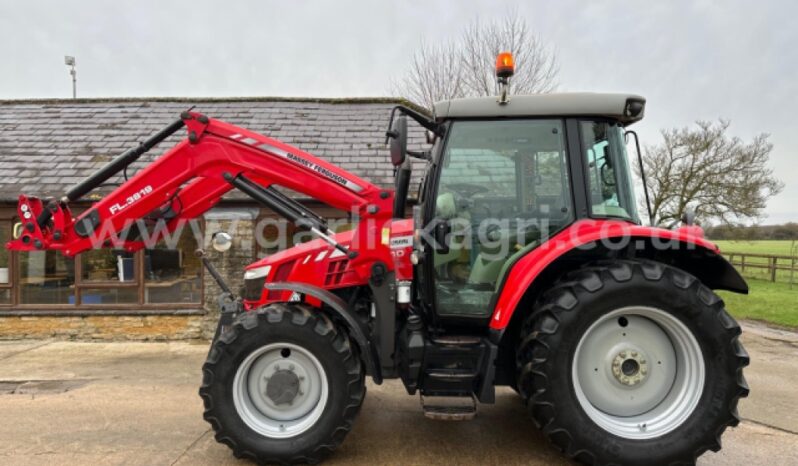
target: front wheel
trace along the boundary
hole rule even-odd
[[[214,344],[203,367],[203,382],[200,393],[205,405],[204,417],[214,429],[217,441],[227,444],[236,457],[245,457],[260,463],[317,463],[336,448],[350,430],[365,395],[364,372],[355,347],[346,335],[323,315],[302,304],[277,304],[240,316]]]
[[[738,424],[737,402],[749,392],[741,371],[748,363],[748,356],[738,340],[741,328],[726,312],[720,299],[696,279],[682,271],[659,263],[646,261],[618,261],[604,265],[591,266],[569,274],[542,297],[525,326],[517,351],[519,372],[518,386],[533,418],[553,442],[570,457],[589,464],[694,464],[697,457],[709,449],[720,450],[720,436],[726,427]]]

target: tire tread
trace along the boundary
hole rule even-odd
[[[708,450],[718,451],[721,447],[720,437],[727,427],[739,425],[740,419],[736,409],[739,399],[748,395],[749,390],[743,374],[743,368],[749,364],[749,356],[739,341],[740,325],[725,311],[723,300],[689,273],[664,264],[646,260],[617,260],[610,262],[595,263],[566,274],[542,295],[521,328],[516,351],[518,374],[517,387],[535,424],[542,429],[551,442],[569,458],[587,464],[615,464],[601,459],[601,455],[579,445],[562,421],[558,421],[555,398],[549,396],[549,378],[544,369],[552,348],[556,348],[562,315],[572,312],[579,303],[579,294],[593,294],[601,291],[609,280],[619,283],[629,282],[637,272],[648,281],[659,282],[667,280],[675,287],[695,294],[715,314],[729,341],[730,350],[736,359],[737,390],[729,402],[726,413],[719,422],[714,435],[702,441],[689,458],[684,458],[670,464],[694,464],[699,456]]]
[[[215,433],[215,439],[229,447],[236,458],[248,458],[260,464],[296,464],[301,463],[316,464],[331,454],[342,442],[351,429],[365,397],[365,373],[357,353],[356,345],[352,345],[347,334],[337,329],[333,323],[325,314],[315,311],[305,304],[283,303],[276,303],[254,311],[244,313],[235,320],[229,330],[223,334],[213,343],[203,368],[203,380],[199,393],[204,403],[203,417],[211,426]],[[261,325],[276,325],[285,321],[295,326],[310,328],[315,333],[328,341],[332,350],[339,354],[344,362],[347,376],[348,400],[339,423],[327,437],[326,441],[309,450],[288,458],[271,456],[267,453],[258,454],[243,447],[235,432],[224,427],[216,415],[216,408],[210,388],[215,382],[214,368],[225,360],[221,357],[226,347],[234,345],[243,332],[252,330]]]

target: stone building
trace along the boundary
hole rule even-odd
[[[227,230],[235,237],[234,247],[223,255],[209,250],[210,257],[235,290],[240,286],[245,264],[309,236],[301,234],[295,239],[293,226],[278,222],[275,214],[234,191],[197,221],[197,234],[187,227],[171,249],[162,244],[131,254],[106,249],[87,251],[70,260],[55,251],[23,253],[0,250],[0,339],[54,337],[84,339],[178,339],[211,337],[217,316],[215,300],[219,290],[201,266],[193,251],[200,246],[206,247],[214,231]],[[393,99],[287,99],[283,98],[171,99],[0,100],[0,243],[12,239],[17,219],[16,205],[19,194],[61,197],[65,191],[118,154],[175,120],[180,112],[192,106],[203,113],[284,141],[327,160],[379,186],[390,187],[393,182],[392,168],[383,141],[391,109],[404,101]],[[126,170],[130,176],[186,135],[181,130]],[[91,193],[84,201],[70,206],[77,215],[124,180],[121,175]],[[296,197],[324,217],[346,221],[347,214],[322,205],[312,199]],[[420,147],[424,134],[416,127],[410,143]],[[281,230],[288,234],[286,239],[276,238]]]

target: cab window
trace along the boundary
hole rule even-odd
[[[496,120],[492,121],[462,121],[453,123],[442,155],[435,209],[435,220],[450,225],[449,250],[434,252],[434,264],[437,302],[439,314],[481,316],[489,314],[491,298],[510,264],[573,220],[563,126],[561,120]]]
[[[588,186],[592,217],[620,218],[639,223],[632,176],[629,167],[623,129],[620,125],[604,122],[589,121],[581,123],[581,131],[585,152]]]

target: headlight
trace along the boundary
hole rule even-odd
[[[267,277],[271,269],[270,265],[258,267],[246,270],[244,276],[244,280],[248,280]]]

